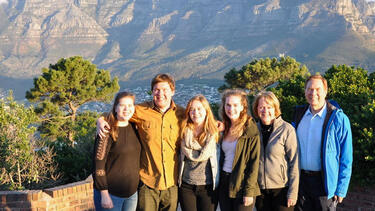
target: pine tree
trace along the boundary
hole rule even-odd
[[[96,101],[110,101],[119,89],[118,78],[111,79],[109,71],[98,69],[95,65],[79,56],[75,56],[66,59],[62,58],[56,64],[52,64],[47,68],[42,68],[42,75],[34,79],[34,87],[26,92],[26,98],[31,102],[36,103],[35,111],[41,119],[41,124],[38,129],[43,138],[47,138],[52,141],[58,138],[68,139],[71,145],[74,146],[74,127],[78,108],[86,103]]]
[[[220,92],[221,91],[228,88],[240,88],[248,90],[250,94],[254,94],[272,85],[280,80],[294,78],[298,75],[305,76],[308,72],[307,67],[303,65],[303,66],[294,59],[290,57],[280,57],[280,59],[274,58],[269,58],[257,60],[254,60],[248,64],[243,66],[240,70],[232,69],[227,73],[226,73],[224,77],[226,84],[219,88]]]

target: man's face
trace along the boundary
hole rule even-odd
[[[308,81],[308,82],[305,89],[305,97],[307,101],[313,109],[319,109],[323,107],[325,102],[326,94],[327,96],[327,91],[324,87],[322,80],[318,79],[312,79]]]
[[[153,100],[155,104],[160,110],[164,111],[169,108],[170,104],[171,104],[172,96],[174,95],[174,91],[171,88],[168,82],[159,82],[154,85],[153,90],[152,89]]]

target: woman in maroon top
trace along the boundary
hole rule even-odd
[[[137,204],[137,188],[139,180],[139,173],[140,155],[141,147],[135,127],[129,120],[134,113],[135,108],[134,106],[135,96],[127,92],[119,92],[116,97],[111,111],[105,119],[110,124],[111,131],[106,137],[102,139],[97,136],[95,141],[94,156],[94,169],[93,173],[94,185],[94,201],[96,210],[112,210],[135,211]]]

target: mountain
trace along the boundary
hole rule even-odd
[[[8,0],[8,3],[0,5],[0,77],[26,79],[40,75],[42,67],[47,67],[51,63],[56,63],[59,58],[80,55],[96,64],[101,68],[107,69],[124,81],[147,80],[157,73],[164,72],[172,73],[177,79],[195,78],[222,79],[224,74],[233,67],[240,67],[255,58],[279,56],[281,54],[290,56],[307,65],[312,72],[322,72],[333,64],[357,65],[369,70],[374,70],[375,48],[375,3],[362,0],[104,0]]]

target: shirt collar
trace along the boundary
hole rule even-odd
[[[327,110],[327,104],[326,101],[322,109],[317,113],[315,115],[319,116],[321,118],[326,114]],[[310,110],[310,105],[306,112],[306,115],[309,115],[314,116],[314,114],[312,114]]]
[[[176,105],[173,100],[172,98],[171,103],[170,107],[163,113],[165,113],[170,109],[174,110],[176,109]],[[158,108],[152,99],[151,104],[152,109],[153,109],[161,113],[162,113],[160,109],[159,110],[159,106]]]

